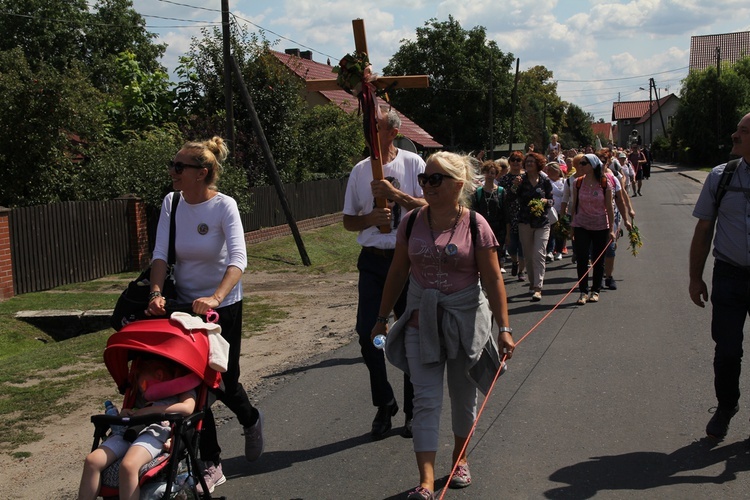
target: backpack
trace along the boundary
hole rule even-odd
[[[483,197],[482,195],[483,191],[483,186],[478,186],[474,193],[474,205],[478,207],[481,202]],[[504,199],[505,193],[505,189],[501,186],[497,186],[499,192],[498,201],[498,205],[502,205]]]
[[[476,239],[478,231],[477,219],[476,218],[476,213],[474,210],[470,210],[470,222],[469,220],[472,245],[476,246]],[[405,233],[407,241],[409,240],[410,236],[413,226],[418,214],[423,209],[419,208],[412,211],[408,219],[406,228]]]
[[[600,180],[600,184],[604,194],[608,188],[609,187],[608,182],[606,175],[602,174]],[[576,193],[578,193],[583,182],[585,176],[581,176],[576,179]],[[575,214],[578,210],[578,197],[576,196]]]
[[[736,159],[728,162],[721,176],[717,188],[715,206],[717,211],[727,191],[748,192],[748,188],[733,187],[729,186],[733,175],[740,163],[740,159]]]

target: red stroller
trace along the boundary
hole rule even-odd
[[[158,355],[176,362],[190,372],[188,377],[199,378],[201,382],[197,388],[196,412],[187,417],[177,414],[164,414],[124,417],[105,415],[95,415],[90,418],[95,427],[94,440],[92,450],[96,449],[112,425],[146,425],[161,421],[169,421],[172,428],[171,447],[148,464],[149,469],[142,473],[140,483],[142,487],[150,482],[159,481],[163,499],[173,498],[178,471],[182,479],[180,487],[189,492],[187,498],[198,498],[194,484],[200,482],[204,493],[200,498],[211,499],[210,494],[203,478],[204,466],[197,458],[199,434],[208,398],[208,389],[217,388],[221,380],[220,374],[209,366],[209,340],[204,330],[187,330],[174,320],[165,319],[140,320],[129,324],[109,337],[104,354],[105,364],[124,397],[123,408],[130,408],[134,405],[137,391],[134,376],[135,355],[142,353]],[[103,477],[100,495],[104,497],[118,497],[117,480],[108,480],[106,472]],[[116,463],[111,468],[120,465]]]

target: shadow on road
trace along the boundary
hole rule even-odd
[[[348,366],[363,363],[362,357],[357,357],[355,358],[335,358],[323,360],[314,364],[294,367],[280,372],[269,374],[262,378],[267,379],[289,375],[293,375],[315,369],[327,368],[335,366]]]
[[[750,446],[746,440],[719,447],[714,439],[704,438],[668,454],[657,452],[637,452],[611,456],[593,457],[588,461],[562,468],[551,475],[550,480],[569,485],[545,491],[545,497],[552,499],[581,499],[590,498],[604,490],[646,490],[675,484],[720,484],[735,480],[738,473],[750,470]],[[696,475],[680,475],[691,471],[695,471],[725,462],[725,469],[718,476]]]
[[[262,459],[254,463],[250,467],[243,456],[222,460],[223,471],[228,479],[253,476],[272,472],[288,468],[296,464],[311,461],[363,445],[372,445],[372,439],[369,432],[364,434],[339,441],[308,449],[277,451],[266,452],[262,455]],[[403,439],[398,435],[399,429],[395,429],[390,431],[386,439]]]

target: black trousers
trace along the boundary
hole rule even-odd
[[[258,421],[259,413],[250,402],[246,391],[239,381],[240,367],[239,363],[242,337],[242,300],[228,306],[218,308],[216,311],[219,315],[219,323],[222,328],[222,335],[229,344],[228,372],[222,373],[223,387],[214,391],[209,397],[214,396],[223,403],[237,416],[238,420],[243,427],[252,426]],[[200,457],[204,462],[210,461],[216,464],[220,463],[221,448],[218,442],[216,427],[214,416],[209,406],[206,411],[200,441]]]
[[[715,343],[714,364],[714,384],[718,407],[725,409],[733,409],[737,404],[740,397],[739,381],[743,354],[744,326],[746,318],[750,310],[750,271],[732,265],[717,259],[714,264],[711,298],[712,308],[711,334]]]
[[[609,241],[609,229],[597,230],[590,230],[580,227],[574,227],[574,240],[573,245],[576,258],[577,274],[579,281],[585,275],[588,269],[588,259],[587,257],[590,253],[592,261],[601,255],[601,258],[593,264],[593,278],[592,291],[598,293],[601,289],[601,283],[604,276],[604,269],[605,257],[603,253]],[[581,293],[588,293],[589,289],[588,283],[590,276],[586,276],[579,284],[579,289]]]
[[[373,327],[378,314],[385,282],[393,256],[378,255],[363,250],[359,256],[357,265],[359,272],[358,290],[359,294],[356,326],[363,359],[368,369],[369,373],[372,402],[374,406],[383,406],[394,400],[394,393],[387,376],[385,358],[383,351],[375,348],[370,338]],[[409,379],[408,375],[404,374],[404,413],[411,418],[413,411],[413,387]],[[394,314],[398,317],[405,311],[408,288],[408,282],[394,308]]]

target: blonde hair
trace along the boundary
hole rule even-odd
[[[210,139],[202,141],[191,141],[187,142],[182,146],[182,150],[188,152],[195,161],[208,170],[205,181],[210,187],[215,188],[222,169],[222,163],[228,156],[229,150],[224,140],[220,136],[215,136]]]
[[[444,151],[432,154],[427,160],[427,164],[432,162],[436,163],[450,176],[463,183],[461,192],[459,194],[459,204],[469,208],[470,200],[475,190],[474,179],[476,172],[473,159],[467,155],[461,155]]]

